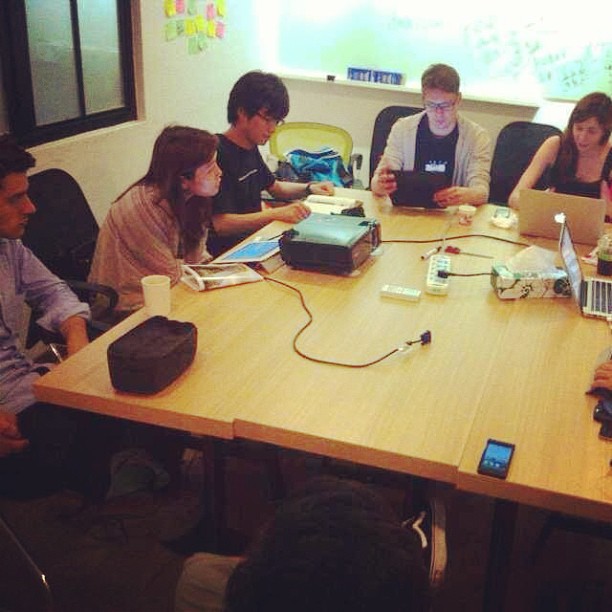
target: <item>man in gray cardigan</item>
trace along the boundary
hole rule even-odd
[[[489,193],[491,154],[491,141],[489,135],[482,127],[459,114],[458,110],[461,100],[459,75],[455,69],[445,64],[434,64],[424,71],[421,80],[424,111],[415,115],[399,119],[392,127],[384,153],[372,178],[370,188],[375,195],[384,196],[393,193],[397,187],[392,170],[419,170],[445,173],[449,179],[451,186],[435,192],[434,199],[440,207],[445,207],[465,203],[479,205],[487,202]]]

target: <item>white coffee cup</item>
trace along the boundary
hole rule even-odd
[[[458,220],[459,224],[464,225],[471,225],[476,211],[476,207],[468,204],[463,204],[457,207],[457,212]]]
[[[145,308],[149,316],[168,316],[171,308],[170,291],[170,278],[165,275],[150,275],[142,278],[141,283],[143,291],[144,303]]]

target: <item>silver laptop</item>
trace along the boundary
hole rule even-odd
[[[562,212],[570,222],[574,241],[583,244],[595,245],[604,232],[604,225],[606,205],[603,199],[598,199],[530,189],[525,189],[520,191],[519,202],[518,228],[520,234],[556,239],[558,235],[558,224],[554,219],[556,214]]]
[[[561,224],[561,231],[559,239],[559,252],[571,286],[572,294],[578,305],[584,316],[608,319],[612,316],[612,280],[605,280],[594,278],[584,279],[581,271],[579,259],[574,246],[567,221]]]

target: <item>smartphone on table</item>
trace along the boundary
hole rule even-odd
[[[492,439],[489,439],[482,454],[477,471],[481,474],[491,476],[502,479],[505,479],[508,473],[515,446],[514,444],[504,442]]]

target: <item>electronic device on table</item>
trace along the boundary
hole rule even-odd
[[[414,170],[394,170],[393,173],[395,177],[397,188],[390,196],[393,205],[398,206],[417,208],[422,208],[441,211],[445,210],[434,201],[433,197],[436,192],[450,186],[450,181],[446,174],[439,172],[433,172]]]
[[[595,245],[604,232],[604,226],[606,206],[604,200],[592,198],[531,189],[525,189],[520,191],[519,202],[518,227],[520,234],[553,239],[558,238],[558,225],[554,217],[559,213],[563,213],[572,226],[572,233],[574,241],[583,244]]]
[[[426,278],[426,292],[433,295],[445,295],[448,293],[449,281],[448,275],[451,271],[451,261],[449,255],[439,254],[434,254],[429,259],[428,268]]]
[[[561,226],[561,230],[559,238],[559,252],[570,284],[572,295],[584,316],[607,319],[612,315],[612,280],[593,278],[584,279],[581,270],[578,255],[575,249],[567,220]]]
[[[279,239],[281,257],[285,263],[295,268],[316,270],[344,274],[352,272],[367,260],[380,243],[380,225],[376,219],[355,217],[342,215],[331,215],[312,213],[310,216],[296,224],[293,228],[284,232]]]

